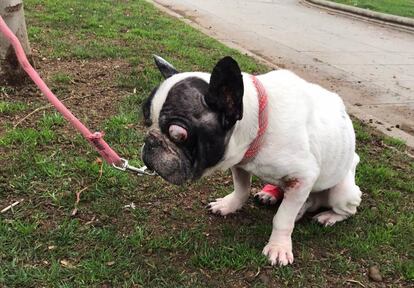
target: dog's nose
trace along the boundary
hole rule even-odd
[[[162,142],[160,135],[155,131],[149,131],[147,136],[145,140],[145,145],[148,145],[149,147],[160,146]]]

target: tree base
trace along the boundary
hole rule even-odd
[[[27,74],[20,65],[18,61],[12,46],[10,46],[7,52],[6,56],[4,60],[0,60],[0,78],[5,80],[6,83],[12,86],[20,86],[24,85],[28,83],[30,79]],[[31,55],[27,55],[27,57],[32,66],[35,66],[33,58]]]

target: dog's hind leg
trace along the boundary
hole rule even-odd
[[[314,206],[315,206],[314,201],[314,196],[313,198],[311,194],[309,197],[303,205],[299,211],[295,219],[295,222],[299,221],[304,215],[306,212],[311,211]]]
[[[328,201],[328,206],[333,209],[318,214],[313,218],[320,223],[326,226],[332,226],[337,222],[342,221],[356,213],[358,207],[361,201],[361,194],[360,188],[356,185],[355,180],[355,175],[356,167],[359,162],[359,156],[355,153],[353,164],[350,170],[347,174],[343,180],[329,190]]]
[[[319,209],[323,207],[329,207],[327,206],[328,204],[329,190],[323,190],[325,191],[315,192],[311,193],[306,201],[300,210],[297,216],[295,221],[297,221],[301,219],[306,212],[314,212]]]
[[[223,216],[233,213],[241,208],[246,201],[249,197],[251,184],[251,174],[248,172],[240,168],[233,167],[231,170],[233,175],[234,191],[223,198],[219,198],[209,204],[207,207],[210,211],[216,214],[220,214]]]

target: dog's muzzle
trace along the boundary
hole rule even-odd
[[[178,185],[184,184],[188,180],[192,179],[192,174],[191,163],[182,151],[171,141],[158,130],[152,130],[148,132],[142,148],[142,159],[145,165],[151,170],[153,170],[164,179],[171,183]]]

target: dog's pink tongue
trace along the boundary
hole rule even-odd
[[[186,140],[187,138],[187,132],[183,127],[176,125],[171,125],[169,128],[169,133],[171,138],[176,141],[181,142]]]

